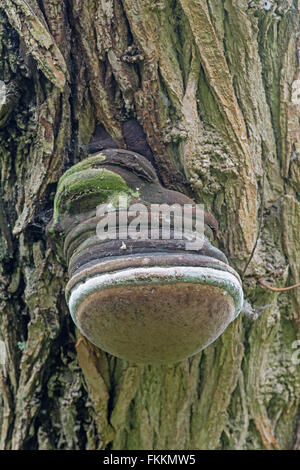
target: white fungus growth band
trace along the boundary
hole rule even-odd
[[[124,284],[146,284],[159,282],[172,283],[181,282],[200,283],[210,284],[222,288],[232,296],[235,302],[235,315],[232,321],[238,316],[243,304],[243,293],[241,285],[237,278],[233,274],[215,269],[202,267],[185,267],[180,266],[176,267],[164,267],[135,268],[107,274],[98,275],[74,286],[71,293],[68,304],[73,319],[76,324],[76,319],[75,315],[77,305],[87,296],[96,291],[109,287],[118,286]]]

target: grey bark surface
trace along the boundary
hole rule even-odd
[[[300,288],[280,293],[263,288],[258,282],[260,276],[279,288],[300,282],[300,131],[299,0],[86,0],[3,0],[0,7],[0,340],[6,343],[7,362],[0,366],[0,449],[300,449],[299,388]],[[174,366],[138,366],[115,358],[96,348],[78,334],[70,318],[63,292],[67,281],[66,267],[57,259],[46,233],[46,227],[50,220],[57,181],[66,169],[87,156],[86,147],[99,123],[123,147],[122,126],[128,119],[136,119],[142,125],[163,183],[166,187],[185,191],[215,216],[220,226],[218,245],[227,255],[231,264],[242,276],[248,315],[241,315],[214,344],[199,354]]]

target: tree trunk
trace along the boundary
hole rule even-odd
[[[0,338],[6,345],[6,360],[2,364],[0,396],[0,449],[300,449],[299,390],[299,352],[300,288],[283,292],[271,291],[258,283],[258,278],[265,278],[272,286],[283,287],[300,282],[300,143],[299,0],[38,0],[2,0],[0,11],[0,156],[0,263]],[[221,337],[204,351],[174,366],[138,366],[115,358],[93,346],[76,332],[65,302],[66,268],[59,263],[46,234],[46,227],[51,218],[56,185],[64,170],[87,156],[85,149],[99,123],[123,148],[122,123],[135,118],[143,127],[159,173],[166,187],[185,191],[217,218],[220,227],[219,246],[242,277],[246,300],[245,313],[232,323]]]

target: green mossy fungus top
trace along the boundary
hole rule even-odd
[[[82,161],[66,171],[59,181],[55,197],[54,204],[53,225],[59,223],[64,216],[75,216],[96,210],[97,205],[110,202],[120,195],[131,195],[132,191],[121,176],[101,166],[101,162],[105,161],[105,155],[100,153]]]

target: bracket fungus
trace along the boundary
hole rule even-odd
[[[170,237],[163,237],[161,225],[164,217],[160,211],[161,205],[193,208],[189,213],[192,228],[195,224],[195,203],[185,195],[162,187],[154,169],[146,158],[134,152],[118,149],[105,149],[71,167],[60,179],[55,198],[53,219],[49,232],[56,236],[57,246],[68,265],[69,279],[66,289],[66,298],[72,318],[82,334],[98,347],[118,357],[139,363],[174,363],[195,354],[217,339],[240,312],[243,301],[243,293],[239,276],[229,265],[226,256],[210,243],[206,235],[202,236],[201,248],[188,244],[189,234],[184,233],[182,238],[174,236],[177,214],[169,211]],[[132,225],[137,226],[137,212],[145,224],[140,224],[138,234],[129,238],[128,233]],[[152,237],[153,211],[157,215],[159,222],[157,237]],[[203,212],[205,228],[213,225],[214,218]],[[99,227],[106,227],[105,237]],[[122,206],[121,201],[128,201]]]

